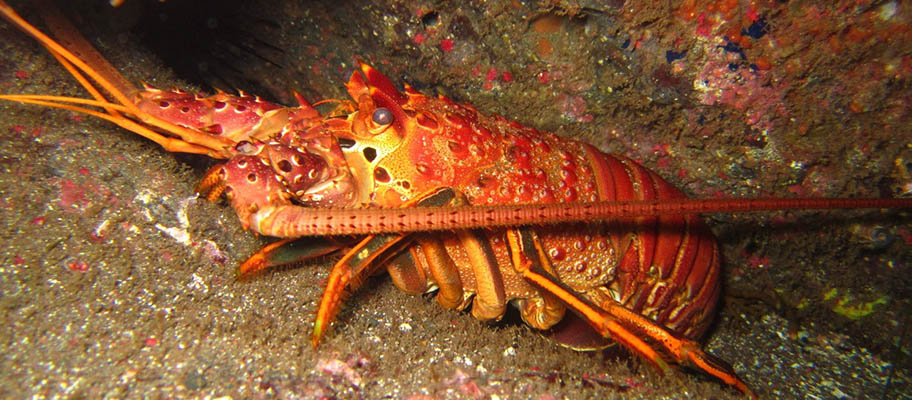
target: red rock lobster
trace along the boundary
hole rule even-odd
[[[225,193],[245,227],[264,235],[285,238],[261,250],[239,268],[244,276],[265,268],[344,249],[344,255],[334,266],[315,321],[313,341],[316,345],[341,304],[342,292],[384,266],[399,289],[416,295],[437,289],[437,301],[445,308],[468,309],[481,321],[502,318],[507,303],[516,304],[528,325],[552,332],[557,340],[574,348],[600,348],[612,339],[665,370],[669,361],[697,368],[751,395],[750,390],[726,363],[702,351],[695,341],[707,330],[720,294],[720,260],[716,241],[696,212],[821,207],[909,207],[909,199],[691,200],[652,171],[624,157],[605,154],[587,144],[544,133],[497,116],[485,116],[470,106],[424,95],[407,86],[403,92],[378,71],[362,63],[346,85],[352,100],[332,100],[335,110],[323,115],[301,98],[299,107],[285,107],[250,96],[221,93],[205,97],[178,91],[136,90],[97,58],[90,66],[19,17],[1,1],[3,16],[44,44],[75,76],[88,75],[96,84],[79,79],[96,100],[34,95],[7,95],[0,98],[73,110],[104,118],[154,141],[170,151],[204,154],[229,161],[211,168],[197,190],[213,202]],[[295,239],[305,235],[367,235],[354,245],[303,245]],[[586,322],[591,329],[572,323],[576,318]],[[95,85],[109,93],[110,100],[102,95]],[[82,47],[81,57],[92,53]],[[103,113],[83,106],[101,107]]]

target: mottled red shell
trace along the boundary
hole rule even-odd
[[[237,156],[218,167],[217,173],[224,187],[225,194],[236,211],[245,230],[249,227],[250,216],[258,210],[267,205],[274,205],[291,204],[285,187],[277,178],[271,166],[258,156]]]
[[[652,172],[632,160],[603,153],[592,146],[527,127],[501,117],[481,114],[473,107],[441,98],[428,97],[407,87],[402,94],[380,73],[363,64],[364,77],[354,73],[346,87],[359,109],[347,118],[351,130],[338,130],[332,134],[356,143],[345,152],[362,194],[361,203],[381,207],[396,207],[432,189],[450,186],[466,196],[470,204],[504,204],[684,198],[683,193]],[[715,239],[699,218],[670,216],[585,225],[562,226],[537,229],[560,279],[595,302],[616,301],[690,338],[698,337],[709,327],[719,295],[719,257]],[[508,298],[534,297],[535,290],[513,274],[502,230],[488,232],[489,241],[500,266]],[[457,242],[445,237],[446,248],[462,272],[460,276],[471,278],[471,261]],[[379,126],[370,119],[373,112],[381,107],[389,110],[395,119],[386,126]],[[468,291],[476,283],[463,281]]]
[[[146,86],[146,90],[138,92],[136,102],[139,109],[151,115],[185,127],[202,131],[212,135],[230,138],[236,142],[247,139],[255,132],[268,112],[285,107],[264,101],[258,97],[247,95],[242,92],[238,95],[219,93],[207,97],[178,90],[165,91]]]
[[[277,143],[266,145],[264,150],[274,173],[279,177],[287,190],[295,196],[299,198],[322,177],[323,170],[327,169],[327,164],[325,160],[317,155]]]

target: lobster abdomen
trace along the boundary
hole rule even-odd
[[[618,292],[618,301],[630,309],[648,317],[669,328],[693,339],[702,335],[710,325],[721,289],[720,279],[720,256],[716,240],[701,218],[692,215],[637,218],[633,221],[621,221],[619,228],[611,230],[616,245],[623,254],[619,263],[617,281],[612,285]],[[686,197],[683,193],[652,171],[627,158],[606,154],[587,146],[599,185],[599,199],[605,201],[647,200],[652,199],[662,200]]]

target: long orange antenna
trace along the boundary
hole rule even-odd
[[[583,222],[624,218],[728,212],[743,212],[777,210],[844,209],[873,208],[912,208],[912,198],[835,199],[831,198],[810,198],[804,199],[763,198],[759,199],[678,199],[560,204],[495,205],[491,206],[397,208],[394,212],[389,209],[327,209],[286,206],[265,207],[254,215],[251,227],[260,234],[277,237],[293,237],[327,235],[371,234],[393,232],[432,231],[528,225],[541,225],[572,222]]]
[[[73,54],[81,60],[85,61],[99,77],[103,77],[119,92],[127,96],[131,96],[137,91],[137,87],[128,80],[89,43],[69,20],[63,16],[59,9],[50,4],[47,0],[37,0],[36,2],[41,9],[44,22],[48,29],[53,35],[60,46]],[[57,55],[57,52],[50,48],[51,53]]]
[[[50,51],[97,100],[103,103],[107,101],[88,79],[84,78],[78,71],[82,72],[107,92],[120,104],[125,107],[125,112],[147,125],[178,136],[180,140],[169,138],[145,128],[139,130],[126,128],[155,142],[170,151],[202,153],[201,147],[206,149],[205,154],[217,158],[227,158],[227,150],[235,144],[228,139],[204,134],[149,115],[138,109],[135,104],[128,96],[135,91],[134,86],[130,84],[106,61],[99,63],[101,72],[93,66],[89,66],[85,61],[23,19],[5,1],[0,0],[0,14],[5,19],[38,41]],[[46,4],[46,8],[50,13],[51,25],[61,30],[62,34],[81,38],[77,39],[71,38],[67,40],[80,49],[80,54],[86,56],[94,63],[103,58],[78,33],[69,23],[60,23],[63,17],[55,13],[54,8]],[[111,109],[106,109],[114,118],[125,119]],[[43,104],[41,105],[74,110],[57,104]],[[77,103],[63,98],[59,102]],[[178,142],[184,142],[191,146],[183,146]],[[8,97],[7,100],[20,100]],[[122,126],[132,124],[126,122]]]
[[[186,142],[182,140],[162,135],[128,118],[121,117],[118,112],[128,112],[125,106],[106,102],[102,97],[102,101],[59,96],[37,95],[0,95],[0,100],[5,100],[73,111],[109,121],[121,127],[154,141],[163,146],[167,151],[207,155],[212,153],[211,149]],[[75,104],[85,104],[104,108],[108,113],[74,105]]]
[[[43,33],[25,20],[20,16],[4,1],[0,0],[0,14],[11,23],[37,40],[51,52],[59,55],[87,74],[121,103],[125,105],[132,103],[121,90],[104,77],[97,73],[82,60],[48,36]]]

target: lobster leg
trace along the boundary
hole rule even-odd
[[[614,340],[656,365],[664,372],[668,367],[659,350],[679,363],[706,372],[752,397],[756,397],[727,363],[701,350],[699,344],[664,328],[612,300],[597,305],[564,284],[551,273],[550,262],[542,245],[532,230],[525,228],[507,230],[507,238],[514,268],[527,280],[535,286],[556,296],[604,337]],[[654,344],[647,343],[644,338],[648,340]]]
[[[320,341],[326,327],[338,311],[344,291],[370,275],[381,262],[398,253],[414,241],[421,250],[412,256],[423,260],[439,289],[437,301],[446,308],[464,308],[467,302],[459,272],[441,240],[429,236],[384,234],[369,236],[350,250],[333,267],[318,311],[312,338],[314,346]],[[456,238],[471,260],[473,274],[477,285],[471,312],[478,320],[494,320],[503,316],[506,302],[502,279],[492,250],[486,239],[478,232],[467,230],[455,231]],[[463,205],[467,200],[452,189],[443,187],[430,191],[403,206],[434,207]],[[405,285],[410,293],[426,288],[420,282],[421,268],[397,262],[389,270],[397,279],[397,286]],[[526,313],[534,313],[536,305],[531,305]],[[543,303],[539,308],[549,306]]]
[[[329,324],[337,313],[342,301],[344,290],[359,286],[384,260],[397,254],[416,239],[415,235],[382,234],[380,235],[369,235],[350,250],[333,266],[317,312],[312,339],[313,346],[317,345]],[[450,270],[445,264],[432,264],[437,267],[431,268],[432,274],[437,275],[437,279],[444,279],[438,299],[445,307],[454,301],[457,288],[461,303],[461,283],[453,265]],[[429,192],[413,201],[406,203],[403,208],[415,205],[426,206],[442,206],[452,202],[455,194],[453,190],[445,188]],[[442,257],[444,249],[436,247],[434,242],[427,239],[420,239],[419,242],[425,251],[425,257],[434,258],[436,254]],[[414,270],[406,268],[396,270],[398,277],[413,275]],[[402,266],[397,262],[396,267]]]
[[[238,278],[242,279],[253,275],[263,270],[271,267],[298,263],[329,255],[347,247],[347,244],[332,238],[299,238],[295,239],[283,239],[269,244],[243,262],[238,268],[237,273]]]
[[[318,344],[326,329],[337,314],[346,290],[356,288],[380,266],[386,258],[396,254],[412,243],[413,239],[411,235],[385,234],[381,235],[371,235],[357,244],[340,259],[332,268],[317,312],[312,335],[312,342],[314,346]]]
[[[471,270],[475,280],[475,294],[472,304],[471,314],[477,319],[483,321],[499,320],[504,314],[507,302],[504,287],[503,278],[488,239],[478,230],[471,230],[464,229],[455,231],[456,240],[461,248],[465,250],[470,260]],[[443,191],[452,191],[454,197],[445,205],[449,207],[463,207],[469,204],[464,194],[457,192],[453,189],[439,189]],[[529,316],[534,310],[536,305],[531,305],[522,308]],[[450,264],[453,265],[452,259],[447,255]],[[419,207],[425,205],[419,203]]]
[[[427,273],[416,263],[420,246],[412,246],[406,251],[401,252],[386,263],[387,272],[395,286],[405,293],[413,295],[420,295],[426,293],[433,288],[427,278]]]
[[[439,288],[436,298],[439,304],[446,309],[455,309],[460,308],[463,304],[463,286],[457,268],[447,252],[445,247],[441,240],[435,236],[429,235],[416,239],[429,271]]]

